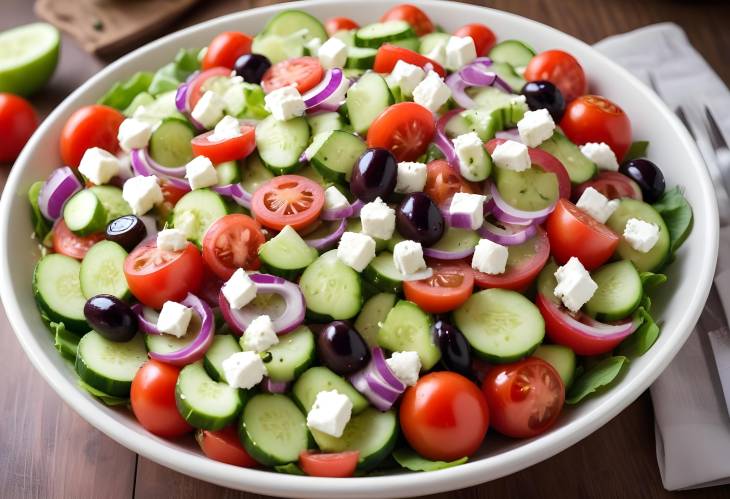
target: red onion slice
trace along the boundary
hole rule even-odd
[[[395,401],[392,401],[380,395],[371,388],[371,380],[365,372],[365,370],[356,373],[350,377],[350,381],[355,389],[365,396],[371,404],[381,411],[386,411],[392,408]]]
[[[466,258],[470,256],[474,253],[474,248],[466,248],[461,250],[455,251],[450,251],[435,249],[431,247],[423,248],[424,256],[441,260],[460,260]]]
[[[163,334],[158,330],[156,323],[160,314],[154,310],[139,303],[137,303],[131,306],[133,312],[137,315],[139,330],[147,334],[154,335],[159,335]]]
[[[349,80],[345,78],[342,69],[338,68],[328,69],[325,74],[323,80],[317,85],[302,96],[307,110],[319,105],[326,104],[330,106],[340,103],[344,98],[345,93],[349,87]]]
[[[352,213],[349,218],[355,218],[360,216],[361,211],[365,204],[365,202],[359,199],[356,199],[351,205],[352,209]]]
[[[252,195],[244,189],[240,183],[238,184],[228,184],[221,186],[213,186],[212,190],[224,196],[232,198],[236,203],[245,208],[250,209],[251,207],[251,203]]]
[[[452,118],[463,110],[457,108],[446,113],[437,121],[436,132],[434,139],[434,144],[444,155],[448,163],[459,173],[459,163],[452,141],[447,136],[445,132],[445,127]]]
[[[346,229],[347,223],[346,219],[342,218],[340,221],[335,230],[324,236],[312,239],[305,239],[305,241],[309,246],[319,250],[325,250],[331,248],[336,245],[339,240]]]
[[[178,87],[176,92],[175,99],[175,103],[177,110],[181,113],[186,114],[190,111],[187,107],[187,99],[189,88],[188,83],[181,83]]]
[[[560,315],[561,317],[569,327],[578,331],[582,334],[592,338],[599,338],[603,340],[613,340],[620,341],[633,333],[641,323],[636,318],[629,319],[613,324],[602,323],[581,312],[575,314],[569,313],[553,300],[539,293],[537,296],[538,305],[543,306],[549,309],[554,313]]]
[[[534,211],[526,211],[515,208],[508,204],[501,196],[495,184],[491,183],[490,188],[491,199],[486,203],[489,207],[494,217],[503,222],[521,225],[541,224],[554,209],[556,203],[551,203],[551,205],[543,209]]]
[[[519,133],[517,128],[512,128],[507,130],[497,131],[494,138],[506,140],[511,140],[522,144],[522,139]]]
[[[383,351],[380,347],[376,347],[371,350],[371,361],[379,375],[393,388],[401,392],[405,391],[406,386],[392,371],[386,361]]]
[[[489,70],[488,66],[493,62],[487,58],[479,58],[447,77],[446,82],[452,92],[452,96],[457,104],[464,108],[472,108],[477,107],[475,101],[467,94],[466,89],[469,87],[486,87],[490,86],[499,88],[507,93],[512,93],[512,87],[494,72]]]
[[[38,202],[40,210],[44,217],[49,220],[54,221],[61,217],[65,203],[71,197],[77,192],[81,190],[83,186],[81,182],[70,167],[66,166],[53,170],[43,185],[39,193]]]
[[[405,390],[406,386],[397,378],[388,365],[380,348],[373,348],[371,360],[365,368],[350,376],[349,380],[357,390],[363,394],[375,407],[382,411],[389,410]]]
[[[290,383],[281,381],[275,381],[268,377],[265,377],[261,385],[263,391],[270,393],[279,394],[285,393],[289,390]]]
[[[191,191],[189,183],[185,179],[170,175],[157,169],[160,165],[153,161],[145,149],[133,149],[130,154],[131,165],[135,174],[141,176],[148,176],[155,175],[173,187],[185,191]]]
[[[486,219],[484,223],[478,231],[480,236],[493,242],[506,246],[512,246],[522,244],[534,236],[537,231],[537,224],[524,225],[520,225],[503,223],[504,227],[497,226]]]
[[[322,220],[329,221],[339,220],[351,217],[353,213],[353,204],[349,204],[346,206],[341,208],[335,209],[325,209],[320,213],[320,217]]]

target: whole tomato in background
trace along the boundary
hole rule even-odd
[[[21,97],[8,93],[0,93],[0,163],[11,163],[15,160],[30,137],[37,127],[39,121],[36,112],[29,102]]]

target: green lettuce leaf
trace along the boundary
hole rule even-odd
[[[443,461],[432,461],[422,457],[410,448],[405,447],[394,450],[393,455],[394,459],[403,467],[412,471],[433,471],[447,468],[459,465],[467,462],[468,458],[467,456],[461,458],[454,461],[447,462]]]
[[[187,79],[189,75],[200,68],[200,63],[198,59],[198,49],[180,49],[175,58],[174,61],[160,68],[154,75],[147,91],[154,96],[177,89],[178,85]]]
[[[51,231],[51,224],[42,216],[38,201],[40,191],[44,183],[43,181],[34,182],[29,189],[28,194],[29,201],[31,208],[31,218],[33,225],[35,234],[40,242],[44,240],[45,236]]]
[[[644,294],[648,293],[655,288],[667,281],[667,277],[665,274],[655,273],[646,271],[639,273],[643,289]]]
[[[153,73],[149,72],[137,72],[132,77],[125,81],[117,82],[97,103],[112,107],[121,111],[128,107],[137,95],[148,90],[153,80]]]
[[[628,365],[629,359],[624,356],[615,356],[603,359],[582,373],[577,377],[566,395],[565,403],[573,405],[578,403],[587,397],[611,385],[619,376],[623,370],[624,366]]]
[[[100,399],[104,403],[110,406],[125,405],[129,404],[129,398],[122,398],[110,395],[103,392],[87,384],[83,380],[79,379],[78,381],[79,387],[83,389],[93,396]]]
[[[289,474],[294,475],[304,476],[305,474],[299,467],[296,463],[288,463],[282,465],[274,466],[274,470],[279,473]]]
[[[631,358],[639,357],[647,352],[657,340],[660,333],[660,328],[653,319],[648,310],[644,306],[640,306],[634,314],[634,319],[640,321],[640,324],[636,331],[622,342],[617,349],[618,354]]]
[[[673,189],[667,190],[659,200],[653,206],[662,217],[667,226],[670,237],[670,251],[673,255],[686,239],[691,231],[693,220],[693,213],[689,204],[686,200],[679,187],[674,187]]]
[[[649,146],[649,141],[636,141],[631,144],[629,149],[625,155],[622,161],[627,161],[638,158],[645,157]]]

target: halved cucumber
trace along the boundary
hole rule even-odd
[[[106,226],[107,214],[106,210],[101,202],[92,190],[85,189],[73,195],[65,204],[63,208],[63,219],[69,229],[76,234],[82,236],[90,234],[98,231]]]
[[[293,381],[314,362],[316,353],[314,336],[311,330],[304,325],[291,332],[279,336],[279,342],[268,350],[270,357],[267,356],[264,360],[268,375],[273,381],[286,382]]]
[[[107,217],[106,221],[107,225],[111,221],[122,216],[132,214],[131,206],[123,199],[122,190],[116,187],[107,185],[102,185],[100,186],[94,186],[88,189],[95,194],[106,210]]]
[[[258,154],[255,152],[247,158],[241,172],[242,177],[240,182],[242,186],[247,192],[252,194],[263,184],[275,176],[266,168]]]
[[[149,151],[152,159],[164,166],[173,167],[184,165],[190,161],[193,157],[191,142],[195,135],[194,129],[187,120],[172,117],[164,119],[151,135],[149,146]]]
[[[351,133],[339,130],[335,130],[316,137],[321,137],[321,143],[312,152],[310,163],[323,178],[336,182],[349,181],[352,170],[359,157],[364,153],[367,147],[364,141],[359,137]]]
[[[115,342],[108,340],[95,331],[90,331],[81,338],[78,347],[75,369],[80,378],[89,385],[107,394],[118,397],[129,397],[131,384],[138,370],[147,359],[147,353],[142,335],[138,334],[131,340],[127,342]]]
[[[483,142],[493,139],[497,131],[502,129],[503,125],[501,110],[491,111],[479,108],[475,108],[462,111],[449,120],[445,128],[446,134],[451,138],[471,132],[475,132]]]
[[[258,124],[256,128],[256,144],[259,155],[264,164],[275,174],[279,175],[294,172],[302,166],[299,160],[301,155],[307,147],[310,137],[309,127],[305,118],[299,117],[284,121],[278,121],[273,116],[269,116]]]
[[[387,315],[394,306],[396,302],[397,298],[395,294],[387,293],[378,293],[367,300],[363,306],[361,311],[354,323],[354,327],[358,331],[369,346],[374,347],[378,346],[377,341],[377,335],[379,330]]]
[[[311,129],[311,133],[312,137],[319,135],[321,133],[336,130],[340,130],[347,131],[351,128],[347,122],[340,113],[332,111],[333,112],[326,112],[307,117],[307,120]]]
[[[381,23],[374,23],[363,27],[357,30],[355,34],[355,46],[362,47],[379,48],[382,44],[411,38],[415,38],[415,34],[410,26],[407,22],[398,20],[399,21],[389,21]]]
[[[477,232],[469,229],[463,229],[447,226],[440,240],[430,247],[435,250],[439,250],[449,252],[459,252],[468,249],[472,249],[476,247],[479,242],[480,238]]]
[[[526,170],[519,172],[499,167],[495,167],[494,172],[496,186],[505,202],[519,210],[532,211],[541,210],[555,203],[559,197],[559,188],[557,176],[551,172],[546,172],[537,167],[532,167]]]
[[[627,260],[622,260],[604,265],[591,273],[592,278],[598,286],[597,290],[585,306],[586,312],[601,321],[613,321],[622,319],[630,315],[640,304],[643,294],[643,287],[639,274],[633,264]]]
[[[197,189],[185,194],[175,205],[172,215],[173,224],[186,212],[192,212],[195,217],[197,224],[191,239],[195,240],[198,245],[202,244],[203,237],[208,229],[214,222],[229,213],[222,197],[218,194],[208,189]]]
[[[511,64],[504,62],[493,62],[490,68],[493,71],[512,87],[513,93],[520,93],[526,82],[522,76],[518,74]]]
[[[129,296],[129,290],[123,269],[125,260],[128,254],[120,245],[112,241],[102,240],[91,247],[83,259],[80,269],[80,282],[82,293],[87,299],[100,294],[109,294],[123,299]]]
[[[346,68],[355,69],[371,69],[374,63],[377,50],[373,48],[359,47],[350,47],[347,54]]]
[[[317,250],[309,246],[291,226],[286,226],[277,235],[263,244],[259,249],[259,256],[263,265],[268,272],[285,278],[294,281],[298,275],[318,257]]]
[[[306,414],[310,411],[319,392],[334,390],[347,396],[353,404],[352,413],[357,414],[361,412],[368,407],[369,403],[349,382],[326,367],[318,366],[309,369],[302,374],[292,387],[292,394],[295,400]]]
[[[221,429],[232,423],[240,413],[242,404],[238,389],[231,386],[224,382],[217,382],[210,378],[203,366],[203,361],[198,361],[184,367],[180,372],[175,388],[175,400],[178,411],[185,420],[193,427],[213,431]]]
[[[377,73],[371,72],[366,73],[347,91],[345,103],[350,121],[355,131],[362,136],[364,136],[372,123],[384,110],[396,102],[384,78]]]
[[[441,359],[441,353],[439,349],[434,343],[431,329],[433,322],[432,317],[424,312],[416,305],[410,301],[400,300],[388,313],[377,335],[377,341],[379,345],[391,351],[413,351],[417,352],[424,370],[429,370]]]
[[[395,46],[405,48],[414,52],[418,51],[420,44],[419,38],[415,37],[406,38],[397,40],[390,41],[389,43]]]
[[[384,251],[374,258],[363,271],[363,278],[379,290],[384,292],[400,294],[402,290],[402,275],[395,267],[392,253]]]
[[[512,127],[523,117],[525,112],[528,110],[527,105],[514,95],[506,93],[497,88],[491,87],[485,87],[481,88],[472,88],[467,91],[478,106],[478,111],[491,115],[495,122],[494,126],[496,130]]]
[[[567,171],[572,183],[576,184],[584,182],[592,178],[597,173],[597,168],[595,164],[584,155],[577,146],[561,133],[559,131],[555,131],[552,136],[541,144],[539,148],[555,156],[563,165]]]
[[[544,360],[554,367],[560,376],[566,389],[571,385],[575,375],[576,365],[576,355],[570,348],[560,345],[540,345],[532,354],[532,356],[540,358]]]
[[[32,288],[38,305],[53,322],[63,322],[67,329],[77,332],[85,332],[89,330],[83,311],[86,300],[81,290],[80,279],[80,262],[70,257],[58,253],[47,255],[40,259],[36,265],[33,276]]]
[[[323,254],[308,267],[301,276],[299,284],[304,297],[308,311],[325,322],[332,320],[342,320],[349,319],[357,315],[362,305],[362,286],[359,274],[338,259],[336,249]]]
[[[209,376],[216,381],[225,381],[225,374],[222,367],[222,362],[235,353],[242,351],[239,345],[238,339],[232,335],[226,334],[218,334],[214,336],[213,341],[205,354],[203,361],[204,367]]]
[[[497,44],[490,50],[489,57],[494,62],[503,63],[507,63],[514,67],[525,67],[536,54],[534,49],[522,41],[512,39],[508,39]]]
[[[623,198],[616,210],[605,224],[621,237],[616,253],[622,258],[631,261],[639,272],[655,271],[661,268],[666,262],[670,252],[670,238],[668,229],[660,214],[650,205],[641,201],[628,198]],[[659,226],[659,239],[653,248],[646,254],[633,249],[622,236],[627,222],[631,218],[636,218]]]

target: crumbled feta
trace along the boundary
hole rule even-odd
[[[457,215],[469,217],[471,230],[477,230],[484,224],[484,203],[487,197],[483,195],[457,192],[452,198],[449,210],[451,216]]]
[[[603,170],[618,171],[619,165],[616,156],[611,148],[605,143],[595,143],[589,142],[580,147],[582,154],[597,165],[598,168]]]
[[[174,227],[182,231],[187,239],[192,239],[198,230],[198,220],[195,214],[192,210],[183,210],[180,214],[175,216],[174,223]]]
[[[196,104],[191,112],[191,116],[204,127],[207,129],[212,129],[223,116],[225,105],[225,103],[215,92],[208,90],[202,96]]]
[[[394,85],[399,87],[403,96],[411,96],[414,90],[418,85],[426,76],[425,72],[421,67],[406,62],[402,60],[398,60],[395,65],[389,77],[389,78]]]
[[[476,59],[477,55],[475,44],[471,36],[460,37],[456,36],[451,36],[448,40],[445,48],[446,60],[446,67],[451,70],[456,70]]]
[[[174,301],[166,301],[162,308],[157,321],[157,328],[161,333],[173,335],[179,338],[185,336],[187,329],[192,318],[192,309]]]
[[[149,123],[133,118],[127,118],[120,124],[117,136],[120,146],[124,151],[128,152],[134,149],[139,149],[144,148],[148,145],[152,132],[152,127]]]
[[[447,102],[451,95],[451,91],[440,76],[435,71],[429,71],[426,77],[416,87],[413,91],[414,102],[421,105],[435,113]]]
[[[170,229],[164,229],[158,232],[156,240],[157,246],[158,249],[166,251],[181,251],[186,248],[188,244],[186,235],[183,231],[177,228],[172,228]]]
[[[122,197],[130,206],[134,214],[138,216],[145,214],[156,205],[163,202],[163,195],[156,176],[137,176],[127,179],[123,186]]]
[[[576,204],[577,207],[601,223],[605,223],[617,208],[619,204],[619,200],[613,200],[609,201],[604,195],[592,187],[588,187],[584,191]]]
[[[395,376],[406,385],[411,386],[415,385],[418,380],[421,367],[420,359],[417,352],[411,351],[406,351],[402,352],[394,352],[389,359],[385,359],[387,364]]]
[[[491,155],[495,165],[499,167],[519,172],[527,170],[531,167],[531,162],[527,146],[519,142],[511,140],[507,140],[496,147]]]
[[[241,136],[241,126],[238,119],[230,115],[226,115],[216,124],[212,134],[208,135],[208,140],[213,142],[229,140]]]
[[[337,255],[338,259],[358,272],[362,272],[365,268],[375,256],[375,250],[376,244],[373,238],[366,234],[351,232],[345,232],[341,238],[337,250]]]
[[[267,315],[262,315],[255,318],[246,329],[241,342],[244,349],[258,352],[262,352],[267,350],[271,347],[279,342],[278,337],[274,329],[271,318]]]
[[[319,37],[311,39],[304,44],[308,50],[310,56],[314,57],[318,57],[318,52],[322,45],[322,41]]]
[[[190,186],[193,190],[212,186],[218,184],[218,177],[216,168],[213,165],[210,159],[205,156],[197,156],[186,164],[186,172],[185,177],[189,182]]]
[[[220,289],[231,308],[240,309],[253,301],[257,294],[257,289],[255,284],[250,278],[248,274],[242,268],[238,268]]]
[[[474,176],[473,170],[475,165],[477,165],[484,160],[485,151],[483,143],[477,133],[472,131],[458,136],[453,139],[454,148],[458,159],[460,172],[463,177],[470,179]]]
[[[523,143],[529,147],[537,147],[543,142],[548,139],[553,135],[555,128],[555,124],[553,119],[548,110],[544,108],[525,112],[524,116],[517,124],[518,132]]]
[[[427,168],[426,164],[418,162],[399,162],[397,166],[397,176],[395,192],[400,193],[410,193],[423,191],[427,178]]]
[[[632,218],[627,221],[623,234],[623,237],[633,249],[642,253],[647,253],[655,246],[659,239],[659,226],[636,218]]]
[[[120,171],[120,161],[118,157],[99,147],[93,147],[86,150],[81,160],[78,168],[79,172],[96,185],[101,185],[106,183]]]
[[[346,208],[350,205],[349,201],[347,199],[341,191],[334,186],[329,186],[325,191],[325,200],[324,209],[329,210],[338,210]]]
[[[334,390],[329,391],[320,391],[317,395],[314,403],[311,409],[307,415],[307,426],[311,429],[313,429],[337,438],[341,437],[347,424],[351,418],[352,408],[353,405],[349,397]]]
[[[386,240],[391,238],[395,228],[395,210],[389,206],[378,197],[373,201],[364,205],[361,210],[360,215],[362,226],[362,232],[374,238],[382,239]]]
[[[426,54],[426,57],[439,64],[443,66],[447,65],[446,64],[446,47],[447,43],[446,39],[441,41],[437,42],[435,46]]]
[[[508,256],[508,248],[487,239],[481,239],[475,248],[471,264],[473,269],[483,273],[495,275],[505,273]]]
[[[244,351],[240,352],[236,352],[221,362],[224,373],[226,382],[231,386],[235,388],[250,389],[261,382],[267,373],[265,366],[259,354],[252,351]]]
[[[421,243],[410,240],[404,240],[396,244],[393,249],[393,260],[395,268],[402,274],[407,275],[414,274],[427,268],[423,255],[423,251]]]
[[[274,90],[265,96],[265,107],[272,115],[277,120],[282,121],[286,121],[295,117],[304,115],[306,109],[303,98],[294,86],[287,86]]]
[[[579,311],[582,306],[589,301],[597,289],[597,285],[592,279],[589,273],[582,264],[577,257],[571,257],[566,264],[558,268],[554,274],[557,280],[557,284],[554,291],[554,295],[561,299],[566,308],[574,312]]]
[[[340,68],[344,67],[347,60],[348,46],[339,38],[332,37],[322,44],[318,50],[317,55],[324,69]]]

